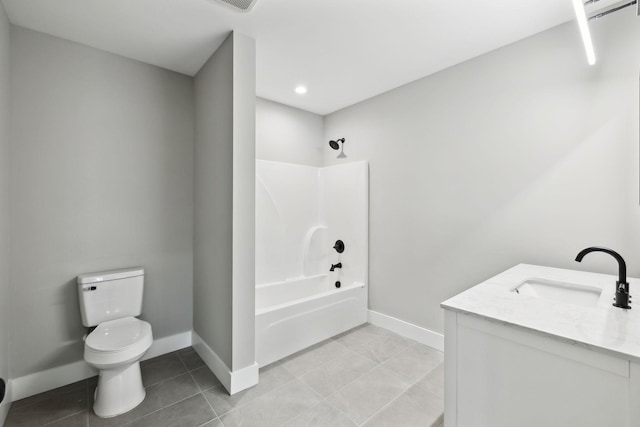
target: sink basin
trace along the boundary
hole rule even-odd
[[[603,291],[599,288],[571,283],[544,279],[536,278],[531,278],[522,282],[510,290],[522,296],[532,297],[589,307],[596,307]]]

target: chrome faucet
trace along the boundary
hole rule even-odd
[[[336,264],[332,264],[330,270],[332,272],[337,268],[342,268],[342,263],[340,262]]]
[[[614,257],[618,263],[619,271],[619,276],[616,284],[615,301],[612,306],[627,309],[631,309],[630,303],[629,284],[626,279],[626,264],[622,256],[613,250],[605,247],[590,247],[584,249],[578,253],[575,260],[580,263],[585,255],[592,252],[604,252]]]

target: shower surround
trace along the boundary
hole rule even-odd
[[[363,323],[367,321],[368,286],[368,162],[356,162],[338,166],[320,168],[277,162],[258,160],[256,164],[256,360],[261,367]],[[345,249],[341,254],[334,247],[337,240],[343,241]],[[331,265],[341,263],[342,267],[330,271]]]

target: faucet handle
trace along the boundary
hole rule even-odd
[[[628,289],[624,283],[619,283],[617,291],[616,290],[613,306],[620,308],[627,309],[631,309],[630,303],[631,301],[630,295]]]

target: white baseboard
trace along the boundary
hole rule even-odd
[[[368,322],[372,324],[394,332],[400,335],[414,340],[440,351],[444,351],[444,335],[413,324],[369,309],[368,314]]]
[[[248,388],[258,383],[258,364],[254,362],[254,364],[236,371],[231,371],[224,361],[204,342],[194,330],[193,335],[193,346],[196,351],[226,389],[231,395]]]
[[[246,367],[232,372],[231,380],[231,384],[229,392],[232,395],[236,393],[258,384],[259,378],[259,366],[256,361],[251,365]]]
[[[12,385],[11,395],[7,394],[14,401],[21,399],[56,388],[97,375],[98,371],[88,365],[83,359],[69,364],[30,374],[14,379],[10,382]],[[190,346],[192,341],[191,330],[155,340],[141,360],[145,360]]]
[[[12,391],[11,400],[15,401],[81,380],[97,375],[98,371],[89,366],[84,360],[76,362],[19,377],[12,380]]]
[[[155,340],[154,340],[153,344],[145,354],[141,360],[146,360],[165,354],[188,347],[192,346],[192,331],[188,331]]]
[[[0,405],[0,426],[3,426],[11,406],[11,399],[10,399],[12,391],[12,381],[10,380],[6,382],[5,397],[4,401]]]

